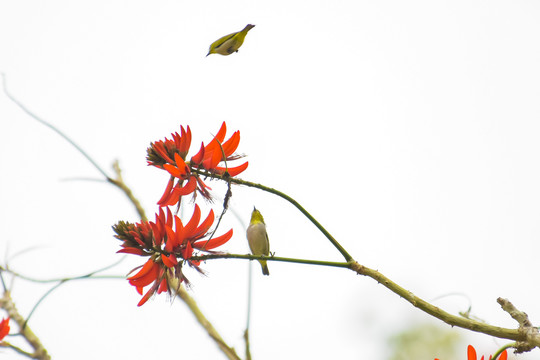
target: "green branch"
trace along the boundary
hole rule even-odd
[[[191,260],[202,261],[216,259],[236,259],[259,260],[276,261],[285,262],[315,265],[335,267],[346,268],[351,268],[353,262],[335,262],[318,260],[302,259],[281,257],[273,256],[255,255],[229,254],[210,254],[204,255],[194,256],[188,259]]]
[[[276,195],[288,201],[307,217],[325,236],[338,250],[344,257],[347,262],[352,261],[353,258],[343,247],[309,212],[294,199],[286,194],[278,190],[256,183],[229,177],[227,173],[224,175],[218,175],[199,169],[191,168],[192,171],[200,175],[219,179],[240,185],[256,188]]]
[[[358,274],[370,277],[407,301],[414,306],[426,313],[452,326],[455,326],[496,337],[518,341],[524,344],[528,344],[527,349],[523,348],[522,351],[528,351],[535,347],[540,347],[540,336],[537,328],[532,327],[529,323],[521,325],[519,329],[511,329],[495,326],[479,321],[451,314],[430,303],[415,295],[410,291],[400,286],[376,270],[364,266],[355,261],[343,262],[334,262],[315,260],[290,258],[271,256],[263,256],[232,254],[210,254],[191,257],[189,260],[200,260],[225,259],[230,258],[234,259],[257,260],[278,261],[314,265],[337,267],[350,269]]]
[[[452,326],[455,326],[500,338],[521,341],[527,340],[520,329],[509,329],[495,326],[471,319],[466,318],[459,316],[453,315],[437,307],[418,297],[411,292],[400,286],[376,270],[364,266],[354,261],[350,268],[358,274],[367,276],[375,280],[419,309],[435,317]],[[533,340],[529,340],[529,342],[538,344],[538,336]]]

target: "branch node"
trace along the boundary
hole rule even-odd
[[[520,339],[515,344],[515,353],[521,353],[530,351],[536,347],[540,347],[540,333],[538,328],[533,326],[526,313],[519,310],[507,299],[499,297],[497,301],[505,312],[509,313],[512,318],[517,321],[519,325],[518,332]]]

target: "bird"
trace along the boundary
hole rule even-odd
[[[250,223],[247,229],[246,234],[248,241],[250,249],[253,255],[264,255],[268,256],[270,254],[269,241],[264,220],[261,212],[254,207],[251,217]],[[257,260],[261,263],[262,271],[263,275],[269,275],[269,272],[266,260]]]
[[[243,43],[248,31],[252,29],[256,25],[248,24],[242,31],[236,32],[230,34],[222,37],[211,44],[207,56],[214,53],[226,56],[238,51]]]

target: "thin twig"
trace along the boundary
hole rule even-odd
[[[251,360],[250,346],[249,335],[249,330],[247,327],[244,333],[245,346],[246,360]]]
[[[3,88],[4,92],[9,99],[13,102],[22,110],[31,117],[42,124],[48,127],[59,135],[68,142],[86,158],[106,179],[110,180],[109,176],[105,172],[81,147],[70,138],[57,128],[48,122],[44,120],[37,115],[32,112],[24,105],[13,96],[10,93],[7,88],[7,86],[5,74],[2,73],[3,84]]]
[[[38,279],[22,274],[13,270],[8,267],[5,269],[0,269],[1,270],[9,273],[17,277],[28,281],[40,283],[63,282],[74,280],[84,279],[89,278],[117,278],[117,276],[115,275],[93,276],[96,274],[107,270],[112,268],[116,266],[125,260],[127,256],[123,256],[123,257],[111,264],[105,266],[101,268],[85,274],[74,277],[66,278]]]
[[[0,342],[0,347],[2,347],[9,348],[22,355],[26,357],[31,358],[33,357],[33,354],[25,351],[22,349],[4,340],[5,341]]]
[[[113,164],[113,168],[116,175],[116,179],[108,179],[109,183],[110,182],[122,190],[136,209],[142,221],[148,221],[145,211],[140,202],[134,195],[131,189],[124,183],[120,166],[117,160]]]
[[[23,328],[24,329],[31,318],[34,312],[45,298],[62,285],[70,281],[76,280],[87,279],[91,279],[89,278],[95,279],[94,274],[107,270],[117,265],[125,259],[125,256],[119,260],[112,264],[106,266],[106,267],[99,269],[87,274],[81,276],[68,278],[59,279],[57,284],[55,285],[47,291],[42,296],[36,303],[26,318]],[[31,278],[27,277],[25,278],[28,280]],[[46,281],[40,281],[43,282],[48,282]],[[17,273],[13,273],[14,275]],[[22,278],[22,276],[18,276]]]
[[[8,91],[7,87],[6,76],[2,72],[3,90],[7,97],[18,106],[18,107],[35,120],[46,126],[55,132],[74,147],[78,151],[95,167],[97,171],[101,173],[106,180],[110,183],[121,189],[135,207],[141,218],[141,219],[145,220],[146,216],[142,207],[137,199],[133,194],[131,190],[123,181],[120,175],[119,167],[115,164],[115,171],[117,176],[117,180],[112,178],[98,165],[96,161],[73,140],[59,129],[53,125],[32,112],[23,103],[18,100]]]
[[[500,354],[506,350],[510,348],[514,348],[516,347],[516,343],[509,343],[502,347],[494,353],[492,359],[495,360],[499,359]]]

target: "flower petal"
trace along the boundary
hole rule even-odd
[[[172,206],[178,203],[180,200],[181,194],[180,196],[181,188],[177,186],[169,193],[168,197],[158,203],[159,206],[162,207],[168,206]]]
[[[162,196],[158,201],[157,204],[161,206],[166,206],[164,205],[160,205],[167,202],[171,195],[171,191],[173,187],[174,183],[174,178],[175,177],[171,176],[168,183],[167,182],[167,186]]]
[[[167,281],[168,280],[164,277],[160,283],[159,288],[158,286],[157,293],[159,294],[163,292],[168,291],[169,289]]]
[[[170,175],[180,179],[185,179],[186,175],[190,173],[190,172],[189,168],[185,162],[180,156],[178,153],[174,153],[175,160],[175,164],[177,165],[168,164],[164,164],[163,167]]]
[[[139,255],[145,255],[144,251],[138,248],[128,247],[126,247],[116,252],[119,253],[123,253]]]
[[[143,240],[142,240],[137,232],[132,230],[133,231],[129,231],[129,234],[132,238],[134,240],[140,245],[143,247],[145,247],[145,244]]]
[[[197,187],[197,182],[195,176],[191,176],[188,181],[187,184],[180,188],[176,188],[178,189],[178,194],[181,196],[187,195],[195,191]]]
[[[228,157],[232,154],[234,153],[238,146],[240,141],[240,133],[241,132],[237,131],[233,133],[233,134],[226,142],[222,144],[222,147],[226,157]]]
[[[184,249],[182,249],[182,257],[185,259],[187,259],[191,257],[193,253],[193,249],[190,242],[187,242],[187,243]]]
[[[140,271],[130,277],[126,278],[129,280],[135,280],[145,276],[153,270],[155,263],[152,258],[146,261],[146,262],[143,266]]]
[[[173,138],[175,142],[176,148],[180,154],[181,157],[185,159],[185,157],[189,151],[189,149],[191,142],[191,132],[189,126],[187,126],[187,131],[185,130],[183,126],[181,126],[181,136],[176,133],[172,134]]]
[[[174,215],[175,225],[175,247],[180,246],[184,243],[185,237],[185,233],[183,224],[181,220],[178,216]]]
[[[149,298],[154,294],[156,290],[152,286],[147,292],[139,302],[137,305],[139,307],[141,306],[148,301]]]
[[[224,174],[226,170],[230,176],[233,177],[241,173],[247,169],[249,161],[245,163],[236,167],[230,167],[226,168],[222,167],[217,167],[215,168],[215,172],[219,174]]]
[[[128,282],[132,285],[138,288],[143,288],[152,283],[156,281],[160,270],[160,266],[151,259],[146,264],[151,263],[151,269],[145,273],[141,277],[140,273],[144,270],[146,263],[139,273],[135,275],[130,278],[128,278]]]
[[[9,333],[10,329],[9,323],[10,319],[10,317],[7,317],[0,322],[0,341]]]
[[[193,247],[196,248],[203,250],[210,250],[214,248],[218,247],[224,244],[231,239],[231,238],[233,234],[233,229],[230,229],[228,232],[220,236],[213,238],[209,240],[204,240],[198,241],[193,244]]]
[[[163,167],[170,175],[176,178],[182,178],[185,174],[185,169],[183,168],[178,168],[177,166],[169,164],[164,164]]]
[[[221,125],[220,129],[214,138],[215,139],[221,143],[223,143],[226,133],[227,129],[225,120]]]
[[[196,203],[195,206],[193,214],[189,222],[185,225],[184,230],[184,238],[192,238],[193,235],[196,231],[200,220],[201,214],[200,208]]]
[[[471,345],[469,345],[467,349],[467,359],[470,360],[477,360],[477,357],[476,352],[473,346]]]
[[[172,159],[169,157],[166,149],[165,144],[163,141],[159,141],[152,144],[151,145],[152,149],[162,158],[162,160],[168,163],[172,163]],[[156,166],[156,165],[152,163],[152,165]]]
[[[155,246],[160,247],[163,241],[163,238],[165,234],[165,230],[164,229],[160,224],[159,222],[156,223],[150,222],[150,225],[152,229],[153,234],[154,244]],[[162,208],[159,208],[160,211],[162,211]]]
[[[174,255],[175,254],[168,255],[170,256],[166,256],[163,254],[161,254],[161,258],[163,262],[164,265],[168,267],[172,267],[177,264],[179,263]]]
[[[223,155],[221,148],[218,144],[218,143],[214,141],[208,146],[211,146],[211,148],[205,150],[205,158],[203,162],[203,167],[208,170],[214,169],[218,164],[222,161]]]
[[[201,144],[201,147],[198,153],[191,158],[191,163],[198,165],[201,164],[204,159],[205,153],[205,149],[204,144]]]
[[[173,216],[171,211],[170,208],[167,208],[166,224],[168,226],[172,228],[173,224]]]
[[[166,229],[167,238],[164,249],[168,252],[171,253],[173,252],[175,247],[178,245],[177,240],[176,234],[170,226],[166,226],[165,231]]]
[[[194,231],[192,236],[190,237],[195,240],[205,235],[213,223],[214,221],[215,216],[213,210],[214,209],[211,209],[207,217],[199,226],[196,231]]]

